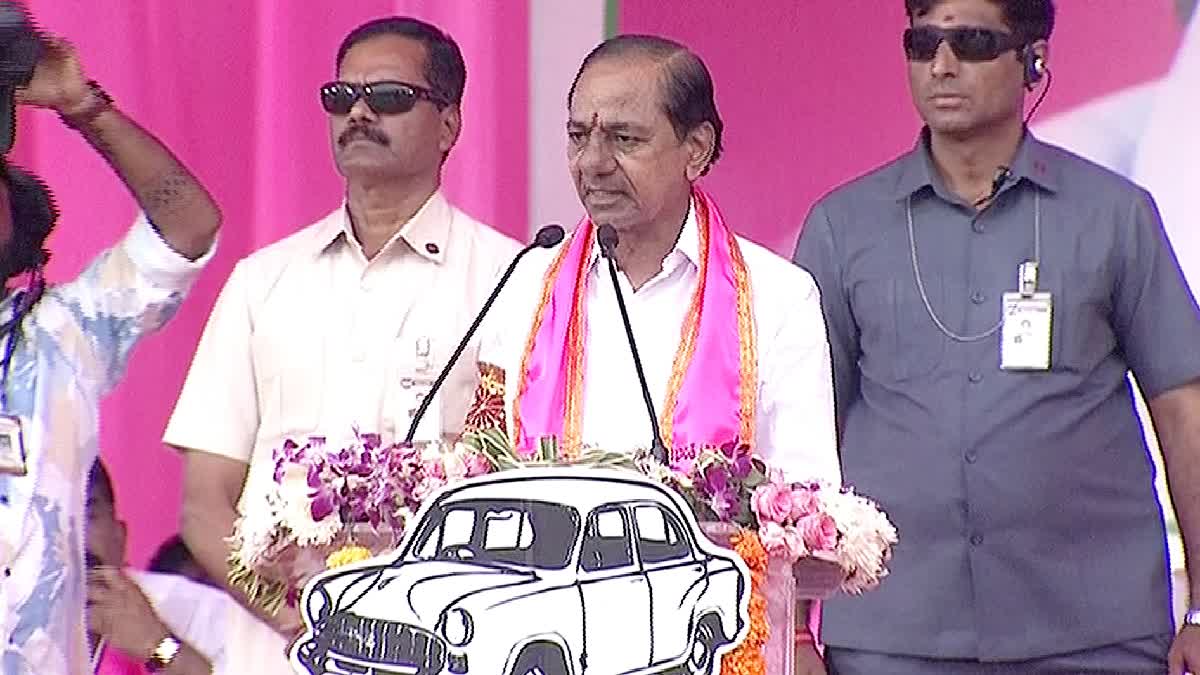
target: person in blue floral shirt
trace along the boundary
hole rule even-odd
[[[84,487],[97,450],[99,400],[117,383],[133,346],[144,336],[164,325],[178,308],[193,281],[212,254],[221,216],[216,203],[190,172],[161,143],[122,112],[98,84],[87,79],[72,45],[56,38],[42,37],[42,53],[28,85],[16,90],[16,102],[55,110],[66,124],[78,131],[113,166],[143,210],[122,240],[98,256],[77,279],[60,285],[45,285],[41,271],[49,255],[43,245],[57,217],[50,196],[38,179],[3,162],[0,168],[0,277],[5,280],[0,309],[0,371],[4,382],[0,402],[0,435],[7,439],[8,451],[0,454],[0,675],[77,675],[90,669],[85,634],[85,578],[83,557]],[[172,673],[171,658],[178,653],[178,641],[169,636],[144,657],[150,668]]]

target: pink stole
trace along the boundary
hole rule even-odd
[[[699,232],[700,255],[698,279],[674,361],[665,405],[660,412],[662,437],[672,450],[672,462],[677,469],[688,470],[692,459],[689,452],[696,446],[740,442],[753,444],[757,398],[757,361],[749,275],[734,234],[726,224],[714,201],[703,191],[695,187],[692,200]],[[592,277],[590,264],[595,240],[595,225],[585,216],[544,277],[542,297],[526,345],[513,412],[513,443],[520,452],[532,453],[541,437],[556,437],[563,452],[573,453],[581,446],[583,379],[586,351],[586,287]]]

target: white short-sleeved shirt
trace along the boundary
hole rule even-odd
[[[836,442],[830,356],[818,290],[809,273],[757,244],[737,237],[750,276],[757,343],[759,385],[755,450],[794,481],[819,479],[841,484]],[[593,247],[586,298],[587,324],[582,431],[582,442],[612,450],[634,450],[650,446],[649,423],[612,284],[597,248]],[[699,234],[694,209],[690,209],[675,248],[664,258],[662,271],[635,292],[622,272],[618,274],[651,393],[657,409],[662,411],[685,317],[698,280]],[[483,326],[479,361],[504,369],[506,422],[511,430],[513,403],[526,344],[542,292],[545,274],[557,254],[557,250],[535,250],[523,261]]]
[[[353,235],[345,206],[297,233],[238,262],[212,312],[163,439],[170,445],[218,454],[255,465],[270,461],[272,451],[286,439],[319,434],[335,439],[351,436],[353,429],[402,437],[408,428],[410,408],[392,404],[402,399],[407,379],[437,374],[489,291],[498,272],[518,250],[518,244],[452,207],[439,192],[435,194],[373,259],[367,261]],[[457,434],[474,386],[471,348],[443,388],[441,417],[443,433]]]
[[[287,439],[322,435],[334,442],[351,438],[355,428],[399,441],[408,429],[412,404],[406,393],[414,380],[429,381],[442,368],[500,273],[520,247],[516,242],[465,215],[436,192],[369,262],[354,236],[345,205],[314,224],[238,262],[212,312],[163,439],[166,444],[220,455],[250,463],[249,474],[242,496],[243,509],[272,478],[272,452]],[[475,387],[476,343],[471,344],[447,380],[434,419],[445,435],[457,435]],[[282,638],[251,623],[246,630],[230,633],[238,653],[256,660],[255,672],[291,673],[282,657]]]

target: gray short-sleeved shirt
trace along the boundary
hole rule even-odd
[[[861,597],[827,602],[822,636],[831,645],[900,654],[991,660],[1020,659],[1065,652],[1171,631],[1164,525],[1153,487],[1151,465],[1126,376],[1132,370],[1148,399],[1200,377],[1200,313],[1185,283],[1149,194],[1113,173],[1026,134],[1005,184],[991,206],[979,214],[948,191],[933,168],[924,135],[911,153],[834,191],[812,208],[794,258],[814,275],[821,289],[833,359],[843,470],[847,482],[880,501],[899,528],[901,541],[882,587]],[[984,333],[1000,319],[1002,292],[1016,290],[1018,264],[1033,257],[1035,201],[1040,202],[1041,244],[1040,289],[1053,292],[1051,369],[1044,372],[1013,372],[999,368],[999,334],[972,343],[951,340],[934,325],[917,288],[906,225],[906,205],[910,199],[919,267],[930,304],[945,327],[963,336]]]

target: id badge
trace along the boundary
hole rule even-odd
[[[421,405],[429,395],[433,381],[424,378],[404,377],[400,379],[397,397],[399,417],[405,428],[397,430],[401,435],[407,431]],[[417,428],[413,440],[417,442],[436,442],[441,440],[442,416],[440,394],[435,394]]]
[[[1045,371],[1050,367],[1052,312],[1052,300],[1050,292],[1036,292],[1028,294],[1008,292],[1002,295],[1003,317],[1001,332],[1000,365],[1003,370]]]
[[[26,458],[21,421],[19,417],[6,414],[0,414],[0,474],[22,476],[27,473]]]

